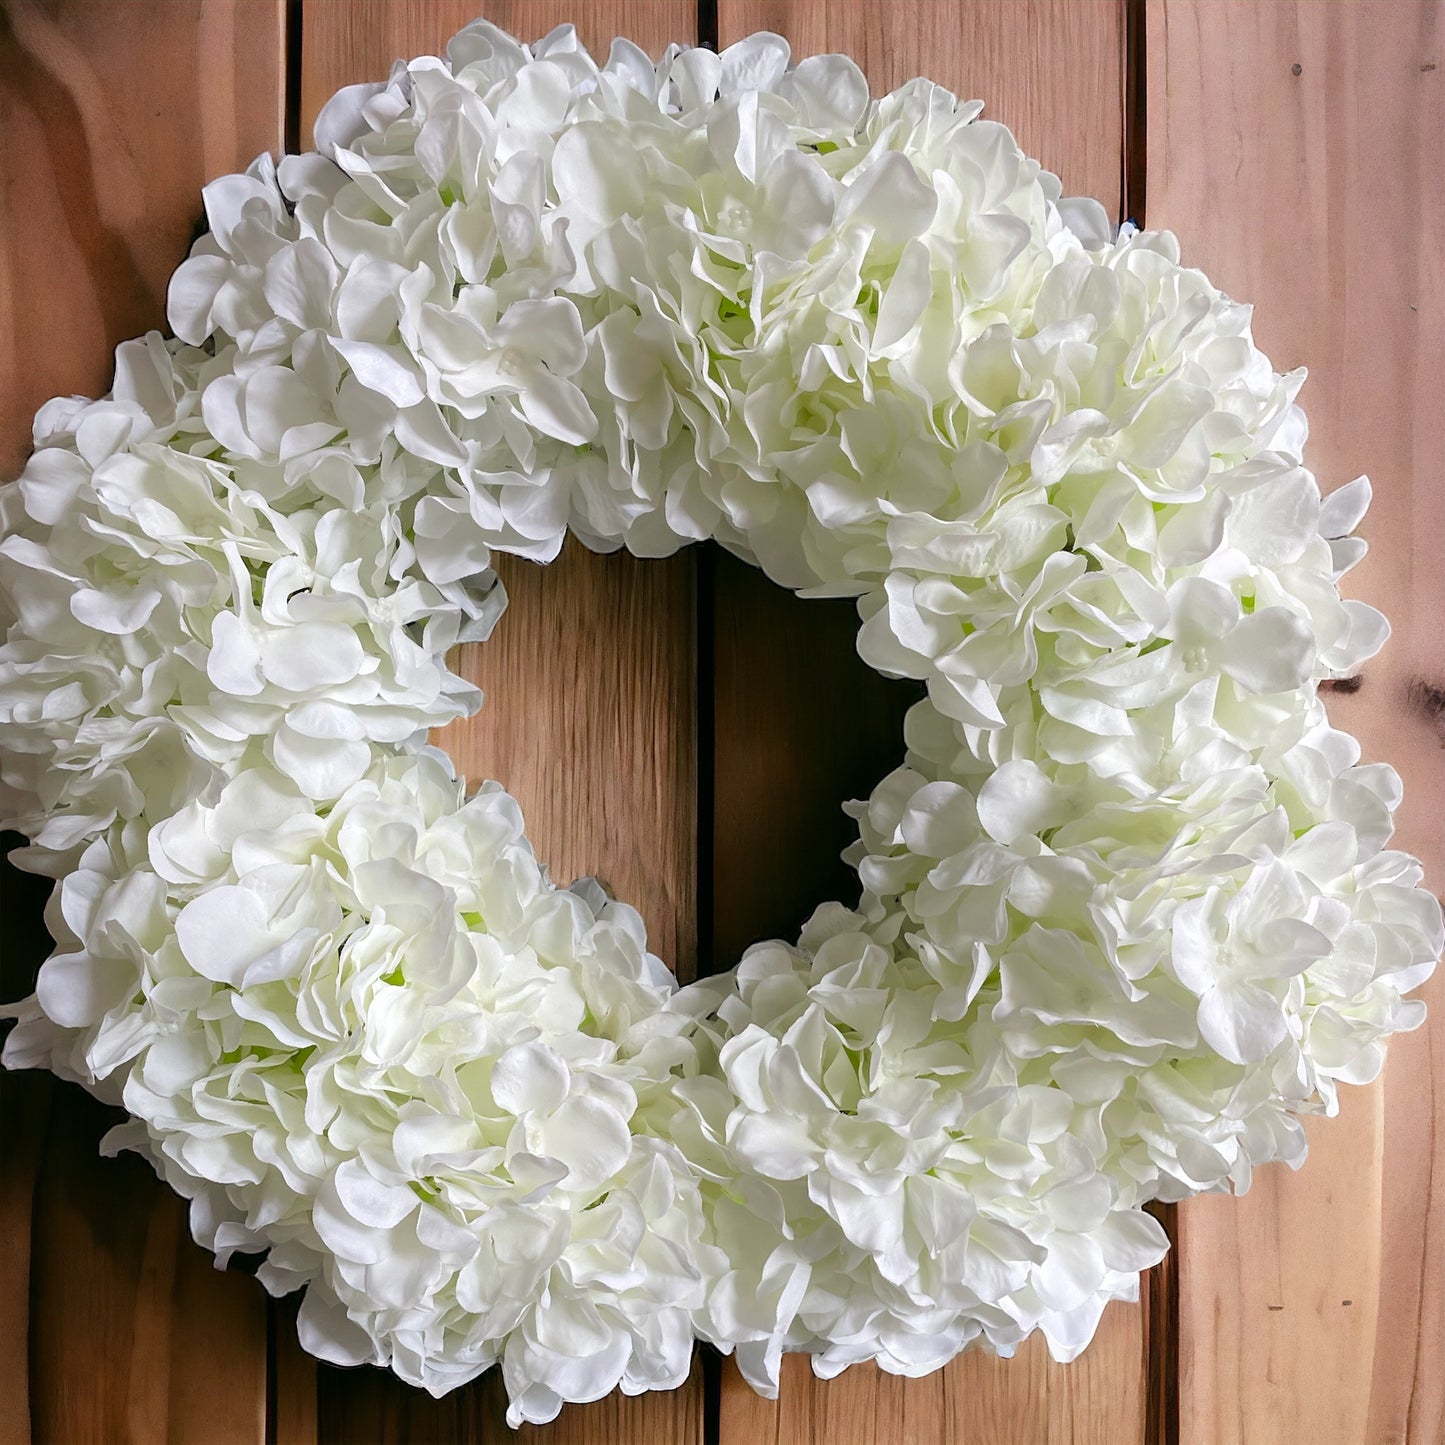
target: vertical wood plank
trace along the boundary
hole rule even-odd
[[[592,873],[642,913],[654,948],[685,978],[692,973],[696,934],[696,827],[693,557],[643,562],[624,555],[597,556],[570,542],[557,562],[544,568],[505,557],[498,562],[512,605],[489,643],[465,651],[461,666],[489,695],[480,715],[445,731],[439,739],[473,783],[496,777],[520,799],[534,845],[559,881]],[[434,52],[479,12],[524,40],[536,39],[561,21],[572,21],[593,51],[604,57],[614,35],[628,36],[652,53],[695,36],[692,0],[527,0],[478,6],[475,0],[361,0],[348,4],[309,2],[303,8],[301,92],[303,146],[319,106],[342,84],[385,76],[394,58]],[[324,1367],[318,1372],[319,1438],[342,1445],[389,1441],[483,1441],[503,1438],[504,1394],[494,1373],[438,1402],[379,1371],[346,1372]],[[552,1426],[524,1429],[517,1438],[592,1445],[615,1441],[701,1442],[703,1401],[702,1371],[698,1368],[679,1391],[567,1408]]]
[[[709,972],[732,967],[749,944],[771,937],[794,938],[815,906],[828,899],[857,900],[857,875],[840,857],[857,836],[857,824],[842,811],[844,801],[865,796],[902,757],[903,713],[923,692],[912,683],[884,679],[856,655],[857,613],[851,599],[801,599],[777,587],[758,569],[711,547],[703,571],[711,602],[713,729],[711,954]]]
[[[122,0],[102,6],[77,0],[8,0],[0,11],[0,433],[0,477],[18,473],[30,446],[30,417],[55,394],[99,395],[109,384],[114,344],[164,323],[164,288],[201,215],[201,183],[279,145],[283,118],[283,0]],[[4,1360],[0,1365],[0,1429],[4,1439],[72,1442],[168,1439],[261,1442],[265,1432],[266,1303],[252,1281],[217,1273],[187,1235],[184,1206],[137,1159],[99,1160],[97,1140],[115,1118],[74,1089],[38,1079],[0,1076],[0,1148],[6,1285],[3,1295]],[[46,945],[24,943],[27,931],[39,939],[38,893],[10,874],[3,888],[7,999],[27,992]]]
[[[1186,260],[1201,265],[1228,293],[1257,304],[1255,335],[1278,369],[1309,366],[1302,402],[1312,423],[1306,458],[1327,490],[1367,470],[1377,497],[1364,529],[1373,551],[1345,585],[1390,614],[1395,635],[1380,656],[1365,665],[1358,692],[1328,694],[1331,717],[1361,738],[1366,758],[1393,762],[1406,783],[1395,843],[1423,857],[1429,887],[1445,880],[1445,690],[1445,576],[1439,561],[1445,419],[1438,376],[1445,345],[1445,53],[1445,6],[1433,0],[1271,5],[1152,0],[1147,11],[1149,224],[1179,231]],[[1383,1083],[1345,1091],[1341,1118],[1311,1123],[1312,1155],[1301,1174],[1263,1170],[1245,1199],[1196,1199],[1181,1208],[1181,1439],[1203,1445],[1294,1439],[1337,1445],[1445,1440],[1445,1114],[1436,1105],[1445,1077],[1445,989],[1439,976],[1423,993],[1433,1012],[1423,1030],[1393,1042]]]
[[[704,1438],[704,1392],[701,1363],[696,1356],[690,1377],[679,1390],[628,1397],[616,1391],[598,1402],[565,1406],[556,1421],[544,1426],[524,1425],[513,1432],[504,1424],[507,1403],[499,1372],[494,1371],[438,1400],[402,1384],[394,1376],[372,1369],[350,1372],[321,1367],[320,1376],[319,1440],[325,1445],[504,1445],[690,1445],[700,1445]]]
[[[789,935],[824,897],[849,897],[847,878],[829,859],[853,834],[838,808],[846,797],[864,795],[902,755],[900,718],[910,694],[872,674],[855,655],[853,606],[792,598],[746,567],[723,559],[710,601],[715,621],[715,791],[713,933],[717,967],[730,966],[745,943],[775,933]],[[921,74],[986,103],[986,115],[1010,125],[1024,148],[1061,175],[1068,194],[1092,194],[1117,213],[1123,188],[1124,4],[1069,4],[1062,0],[997,0],[876,6],[832,0],[718,0],[719,40],[724,45],[762,28],[787,36],[797,57],[830,50],[848,52],[866,70],[876,94]],[[1071,1367],[1055,1365],[1037,1338],[1007,1362],[973,1351],[933,1378],[907,1382],[858,1365],[828,1384],[815,1381],[802,1357],[786,1360],[780,1399],[775,1405],[755,1397],[728,1363],[722,1372],[721,1445],[897,1442],[919,1445],[1018,1445],[1039,1440],[1122,1445],[1145,1438],[1147,1332],[1143,1307],[1110,1305],[1093,1348]]]
[[[645,562],[619,555],[599,557],[570,542],[557,562],[544,568],[506,557],[498,561],[513,607],[487,645],[464,650],[463,671],[489,695],[482,713],[447,730],[439,739],[474,784],[495,777],[517,796],[540,855],[560,882],[594,874],[644,915],[652,946],[682,978],[692,977],[695,962],[696,836],[692,590],[692,556]],[[340,85],[385,76],[394,58],[437,51],[478,13],[523,39],[536,39],[564,20],[576,24],[583,41],[604,58],[615,35],[632,38],[655,55],[671,41],[692,41],[696,20],[691,0],[519,0],[481,5],[475,0],[357,0],[347,4],[316,3],[303,7],[301,143],[308,146],[315,113]]]
[[[962,98],[985,101],[984,117],[1008,125],[1024,151],[1061,177],[1066,195],[1093,195],[1112,214],[1118,212],[1123,182],[1125,13],[1123,0],[1099,0],[1077,5],[1069,0],[924,0],[886,5],[859,4],[851,0],[718,0],[719,42],[723,46],[758,30],[773,30],[789,39],[795,60],[814,53],[839,52],[850,55],[866,73],[876,95],[921,75],[949,87]]]
[[[32,1435],[35,1442],[213,1441],[220,1445],[259,1445],[265,1438],[266,1301],[257,1283],[236,1272],[219,1273],[188,1235],[185,1203],[157,1182],[148,1164],[131,1154],[112,1161],[97,1155],[96,1138],[116,1120],[115,1112],[67,1087],[58,1089],[36,1190],[31,1269],[35,1315],[31,1322]]]
[[[10,1344],[0,1363],[0,1445],[29,1445],[32,1438],[27,1344],[30,1310],[30,1260],[35,1187],[56,1081],[46,1073],[0,1074],[0,1339]],[[29,992],[36,968],[49,952],[50,941],[41,918],[47,892],[46,881],[11,868],[7,859],[0,859],[0,936],[6,941],[0,949],[0,996],[11,1000]],[[6,849],[20,843],[19,835],[5,834]]]
[[[496,777],[519,799],[533,843],[559,883],[594,875],[617,897],[639,909],[647,926],[649,946],[685,980],[696,971],[696,863],[694,560],[690,552],[660,562],[619,554],[597,556],[569,538],[559,559],[545,567],[514,558],[498,559],[510,605],[491,640],[463,651],[462,671],[487,694],[483,711],[440,732],[437,738],[472,784]]]
[[[614,37],[627,37],[655,56],[670,42],[693,43],[696,37],[696,15],[693,0],[528,0],[341,0],[303,0],[303,38],[300,94],[302,149],[310,149],[311,127],[320,108],[341,85],[385,78],[394,59],[441,53],[450,37],[467,24],[482,17],[527,43],[540,38],[561,23],[574,24],[582,41],[600,59],[605,59]]]
[[[1118,1445],[1157,1438],[1144,1430],[1144,1367],[1138,1309],[1110,1305],[1093,1346],[1073,1365],[1057,1365],[1033,1342],[1008,1361],[972,1352],[932,1375],[914,1381],[888,1375],[870,1366],[854,1366],[830,1382],[817,1381],[802,1355],[785,1356],[777,1402],[758,1397],[729,1363],[724,1369],[720,1401],[720,1445],[977,1445]]]
[[[109,386],[114,345],[164,323],[165,287],[202,214],[199,188],[208,178],[243,166],[263,150],[279,148],[283,117],[284,0],[111,0],[102,6],[79,0],[8,0],[0,10],[0,350],[0,476],[13,477],[30,451],[30,422],[38,407],[56,393],[98,396]]]
[[[267,1405],[267,1445],[315,1445],[318,1437],[318,1403],[317,1360],[303,1350],[299,1342],[297,1321],[301,1296],[293,1295],[270,1301],[268,1317],[269,1347]]]

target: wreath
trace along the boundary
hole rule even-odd
[[[679,1385],[698,1338],[734,1354],[753,1386],[774,1393],[783,1350],[806,1350],[825,1377],[859,1361],[918,1376],[976,1343],[1006,1355],[1036,1329],[1068,1360],[1167,1245],[1146,1203],[1248,1186],[1255,1165],[1304,1157],[1300,1114],[1335,1111],[1338,1085],[1372,1079],[1441,948],[1441,915],[1414,859],[1387,849],[1399,779],[1328,723],[1315,691],[1381,646],[1385,620],[1335,585],[1363,552],[1364,478],[1322,497],[1301,459],[1300,372],[1279,376],[1251,342],[1250,313],[1182,264],[1172,236],[1111,228],[1096,202],[1068,199],[1003,127],[924,80],[876,100],[848,58],[790,59],[777,35],[649,59],[622,40],[598,66],[565,27],[530,49],[481,22],[379,84],[347,87],[320,114],[315,153],[259,161],[204,188],[208,228],[169,285],[170,327],[119,347],[111,396],[48,403],[24,475],[0,492],[0,735],[7,820],[29,838],[22,865],[58,880],[48,919],[57,944],[4,1047],[8,1065],[48,1067],[129,1111],[106,1147],[142,1151],[189,1204],[194,1236],[218,1256],[264,1251],[258,1277],[275,1294],[306,1287],[300,1336],[323,1359],[382,1364],[438,1395],[501,1362],[514,1423],[551,1419],[564,1402]],[[928,689],[907,719],[905,759],[854,812],[860,901],[822,905],[796,942],[754,946],[732,973],[677,989],[631,909],[588,881],[558,888],[532,854],[517,805],[495,782],[470,795],[426,735],[481,700],[447,665],[454,644],[486,638],[504,607],[493,551],[549,561],[566,535],[651,557],[711,538],[792,590],[858,599],[861,656]]]

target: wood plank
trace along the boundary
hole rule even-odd
[[[460,665],[489,695],[481,715],[447,730],[440,739],[473,783],[494,776],[521,800],[531,837],[559,881],[593,873],[642,912],[653,947],[686,978],[692,972],[696,933],[696,830],[693,557],[643,563],[626,556],[598,557],[571,543],[557,562],[546,568],[504,557],[499,565],[513,605],[488,644],[467,649]],[[593,0],[568,6],[560,0],[529,0],[479,7],[474,0],[365,0],[345,5],[314,2],[303,7],[301,98],[303,144],[319,106],[342,84],[386,75],[393,58],[438,51],[478,11],[523,39],[535,39],[565,19],[576,23],[584,42],[604,57],[614,35],[627,35],[655,55],[671,40],[690,41],[695,31],[694,7],[684,0]],[[494,1373],[438,1402],[380,1371],[345,1372],[323,1366],[318,1375],[319,1437],[325,1442],[500,1439],[506,1399]],[[596,1404],[568,1408],[552,1426],[523,1430],[522,1437],[554,1442],[701,1441],[703,1401],[702,1372],[698,1367],[680,1391],[631,1399],[616,1394]]]
[[[202,214],[199,190],[206,179],[243,166],[262,150],[280,148],[283,96],[284,0],[120,0],[97,6],[80,0],[9,0],[0,12],[0,311],[0,476],[14,476],[29,451],[30,422],[38,407],[56,393],[98,396],[109,386],[114,345],[164,323],[165,287]]]
[[[318,1362],[301,1347],[296,1328],[301,1295],[292,1295],[270,1301],[268,1322],[269,1344],[267,1408],[267,1445],[315,1445],[318,1437]]]
[[[851,599],[801,599],[772,584],[762,572],[717,549],[709,549],[702,583],[709,588],[713,652],[712,905],[710,972],[732,967],[749,944],[769,937],[797,938],[800,927],[820,901],[857,898],[857,875],[839,856],[857,837],[857,824],[842,811],[842,802],[867,795],[902,756],[903,713],[923,692],[912,683],[883,679],[856,654],[857,614]]]
[[[1084,6],[1065,0],[917,0],[913,3],[871,5],[850,0],[718,0],[719,42],[723,46],[758,30],[773,30],[789,39],[795,59],[814,53],[848,53],[865,71],[876,95],[921,75],[953,89],[961,98],[985,101],[984,117],[1008,124],[1024,150],[1062,178],[1066,194],[1089,195],[1101,201],[1112,215],[1118,211],[1123,180],[1125,0],[1093,0]]]
[[[1257,304],[1255,335],[1280,370],[1305,363],[1312,374],[1300,398],[1313,424],[1306,458],[1328,489],[1368,470],[1377,498],[1364,528],[1373,552],[1346,580],[1348,590],[1388,611],[1395,633],[1354,694],[1330,693],[1331,717],[1361,738],[1366,758],[1393,762],[1406,782],[1396,843],[1424,858],[1430,887],[1445,881],[1445,769],[1441,769],[1445,578],[1438,562],[1445,430],[1438,371],[1445,342],[1445,180],[1439,141],[1445,130],[1445,7],[1436,1],[1264,5],[1151,0],[1146,16],[1149,224],[1179,231],[1186,260],[1202,265],[1228,293]],[[1342,1117],[1311,1124],[1312,1155],[1301,1174],[1264,1170],[1245,1199],[1192,1200],[1181,1211],[1181,1438],[1186,1441],[1435,1442],[1445,1435],[1445,1115],[1433,1102],[1445,1081],[1445,977],[1423,991],[1433,1013],[1422,1031],[1394,1042],[1383,1084],[1344,1091]]]
[[[747,941],[775,933],[795,936],[798,925],[824,897],[848,897],[848,876],[830,861],[854,833],[837,808],[846,797],[864,795],[902,756],[900,716],[912,694],[875,676],[855,656],[853,606],[792,598],[749,569],[724,558],[709,603],[715,620],[715,793],[713,930],[717,967],[729,966]],[[1019,3],[1015,0],[876,6],[829,0],[719,0],[720,44],[764,28],[787,35],[796,56],[837,49],[855,57],[878,93],[922,73],[988,105],[985,114],[1010,125],[1026,149],[1060,174],[1068,192],[1092,194],[1117,213],[1123,186],[1124,13],[1122,4]],[[760,1401],[727,1363],[721,1380],[721,1445],[893,1442],[982,1445],[1061,1440],[1117,1445],[1144,1438],[1146,1323],[1142,1306],[1110,1305],[1093,1348],[1071,1367],[1055,1365],[1038,1339],[1007,1362],[973,1351],[933,1378],[906,1382],[859,1365],[828,1384],[816,1381],[801,1358],[787,1360],[779,1403]]]
[[[0,12],[0,381],[0,476],[14,476],[29,450],[31,415],[51,395],[101,393],[109,385],[114,344],[163,323],[165,282],[186,251],[199,215],[201,183],[279,144],[283,118],[283,0],[125,0],[107,5],[10,0]],[[75,1441],[190,1439],[261,1441],[265,1431],[266,1303],[253,1282],[217,1272],[187,1237],[184,1208],[139,1160],[101,1161],[96,1144],[114,1117],[70,1087],[39,1078],[0,1077],[0,1162],[6,1278],[0,1326],[10,1344],[0,1370],[0,1439]],[[7,999],[28,992],[45,945],[25,946],[24,931],[43,937],[36,898],[12,873],[3,884]]]
[[[696,904],[692,557],[642,563],[625,556],[598,557],[573,544],[547,569],[506,557],[498,565],[514,607],[488,645],[465,649],[462,667],[491,699],[476,718],[455,725],[440,738],[473,783],[495,777],[519,797],[537,850],[560,881],[593,874],[644,914],[653,948],[685,979],[694,973]],[[583,41],[604,58],[614,35],[628,36],[656,55],[671,41],[692,41],[695,10],[686,0],[598,0],[568,5],[559,0],[521,0],[478,7],[476,0],[358,0],[346,5],[316,4],[303,8],[301,91],[303,144],[321,105],[339,86],[386,75],[394,58],[443,50],[449,37],[479,13],[522,38],[535,39],[565,20],[576,24]],[[585,695],[578,685],[584,658],[588,674]],[[630,771],[617,768],[619,757],[636,763]]]
[[[498,1370],[489,1371],[478,1380],[436,1401],[380,1370],[340,1371],[325,1367],[320,1370],[319,1440],[325,1445],[491,1445],[515,1441],[517,1445],[700,1445],[704,1438],[704,1389],[701,1359],[695,1355],[691,1376],[679,1390],[628,1397],[615,1391],[601,1401],[565,1407],[555,1422],[544,1426],[524,1425],[512,1432],[504,1423],[507,1402]]]
[[[907,1380],[867,1366],[854,1366],[829,1383],[815,1379],[803,1355],[785,1356],[778,1402],[761,1399],[729,1363],[724,1366],[720,1402],[720,1445],[958,1445],[1031,1445],[1035,1442],[1074,1442],[1078,1445],[1112,1445],[1158,1438],[1145,1433],[1140,1310],[1116,1303],[1109,1306],[1094,1343],[1077,1362],[1066,1366],[1052,1361],[1040,1340],[1031,1340],[1011,1361],[972,1352],[922,1380]]]
[[[0,1073],[0,1266],[0,1338],[12,1343],[0,1362],[0,1445],[29,1445],[31,1434],[29,1375],[26,1343],[30,1316],[30,1262],[35,1185],[57,1081],[47,1073]],[[31,990],[35,971],[52,947],[41,916],[48,891],[46,881],[9,866],[8,859],[0,860],[0,935],[6,940],[0,951],[0,995],[9,1000],[23,996]],[[16,834],[5,834],[5,850],[22,842]]]
[[[30,1325],[31,1429],[38,1442],[213,1441],[220,1445],[258,1445],[265,1439],[266,1305],[258,1284],[237,1272],[218,1272],[188,1236],[185,1204],[156,1180],[147,1163],[130,1154],[113,1161],[97,1155],[96,1138],[116,1121],[117,1113],[68,1088],[58,1091],[36,1190],[31,1271],[35,1313]]]
[[[496,777],[518,798],[533,842],[559,882],[593,875],[645,917],[650,947],[685,979],[695,972],[696,929],[695,632],[693,620],[694,557],[689,553],[659,562],[620,554],[598,557],[570,538],[558,560],[545,567],[514,558],[498,559],[510,605],[491,640],[463,649],[461,671],[484,690],[487,700],[478,716],[453,724],[436,738],[473,784]]]
[[[394,59],[441,52],[452,35],[476,18],[485,18],[527,43],[540,38],[560,23],[574,24],[583,42],[600,59],[605,59],[613,37],[627,37],[655,56],[670,42],[692,43],[696,36],[695,7],[684,0],[466,0],[312,0],[303,6],[301,96],[302,148],[310,148],[310,129],[321,106],[342,85],[385,78]]]

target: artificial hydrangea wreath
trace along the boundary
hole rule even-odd
[[[514,1422],[551,1419],[564,1402],[679,1385],[698,1338],[733,1353],[757,1389],[775,1392],[781,1352],[805,1349],[825,1377],[861,1360],[917,1376],[976,1342],[1006,1355],[1035,1329],[1067,1360],[1167,1246],[1145,1203],[1248,1185],[1255,1164],[1304,1157],[1299,1114],[1335,1111],[1337,1083],[1370,1080],[1441,948],[1441,915],[1414,859],[1386,849],[1399,781],[1328,724],[1314,688],[1379,648],[1384,619],[1337,591],[1369,493],[1363,478],[1324,499],[1301,461],[1300,373],[1278,376],[1250,340],[1249,313],[1181,264],[1172,236],[1110,230],[1097,203],[1069,200],[1002,127],[923,80],[876,101],[847,58],[790,59],[777,35],[650,60],[623,41],[600,68],[564,27],[530,50],[483,23],[380,83],[343,89],[318,119],[316,149],[206,186],[208,230],[170,284],[171,342],[155,334],[119,347],[112,396],[45,406],[24,476],[0,493],[0,730],[8,820],[30,838],[24,865],[60,880],[48,918],[58,944],[5,1047],[6,1063],[46,1066],[129,1110],[110,1145],[143,1151],[190,1204],[194,1235],[219,1255],[261,1250],[270,1291],[306,1288],[302,1340],[327,1360],[380,1363],[439,1394],[501,1361]],[[481,702],[445,661],[455,642],[485,638],[503,608],[491,551],[550,560],[566,535],[651,557],[711,537],[794,590],[858,598],[861,655],[882,672],[927,683],[907,722],[907,760],[856,808],[861,902],[820,907],[796,944],[763,943],[728,975],[677,990],[631,910],[588,883],[557,889],[531,852],[516,803],[494,783],[470,797],[425,734]]]

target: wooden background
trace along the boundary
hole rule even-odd
[[[726,43],[758,27],[787,33],[797,53],[847,49],[880,89],[922,72],[988,105],[1075,192],[1183,237],[1186,257],[1259,309],[1257,335],[1279,368],[1309,365],[1310,460],[1328,488],[1368,469],[1378,498],[1366,528],[1374,550],[1349,585],[1393,615],[1395,639],[1330,711],[1407,780],[1398,842],[1423,856],[1435,887],[1445,878],[1444,409],[1440,379],[1445,356],[1445,6],[1437,0],[891,0],[518,0],[484,5],[489,17],[530,39],[571,18],[594,48],[623,32],[655,52],[670,40]],[[550,1444],[889,1445],[1182,1442],[1336,1445],[1445,1441],[1445,1106],[1445,975],[1425,1029],[1395,1043],[1383,1082],[1346,1093],[1342,1117],[1310,1128],[1314,1152],[1303,1174],[1267,1169],[1244,1200],[1204,1199],[1165,1213],[1179,1246],[1149,1280],[1140,1306],[1111,1305],[1092,1351],[1066,1369],[1032,1346],[1008,1363],[973,1354],[926,1381],[903,1382],[860,1367],[824,1386],[792,1358],[778,1404],[756,1399],[728,1365],[701,1355],[688,1385],[673,1394],[569,1408],[555,1425],[521,1434]],[[906,687],[880,682],[853,655],[851,606],[797,601],[712,550],[647,564],[568,550],[552,568],[507,567],[516,609],[468,667],[492,694],[486,710],[445,740],[470,776],[497,775],[522,798],[538,848],[560,878],[595,871],[644,912],[657,947],[684,973],[726,966],[751,938],[793,931],[815,902],[847,886],[835,853],[849,840],[839,801],[864,792],[896,758]],[[393,57],[435,50],[484,0],[0,0],[0,477],[22,465],[33,410],[53,393],[104,391],[113,343],[162,322],[165,279],[187,250],[203,180],[306,137],[318,106],[339,84],[383,75]],[[236,1272],[217,1273],[186,1235],[183,1210],[136,1159],[98,1160],[105,1110],[44,1076],[0,1078],[0,1442],[406,1442],[504,1440],[501,1387],[490,1377],[437,1403],[380,1372],[318,1368],[294,1344],[294,1311]],[[45,945],[33,881],[3,869],[3,996],[24,993]]]

